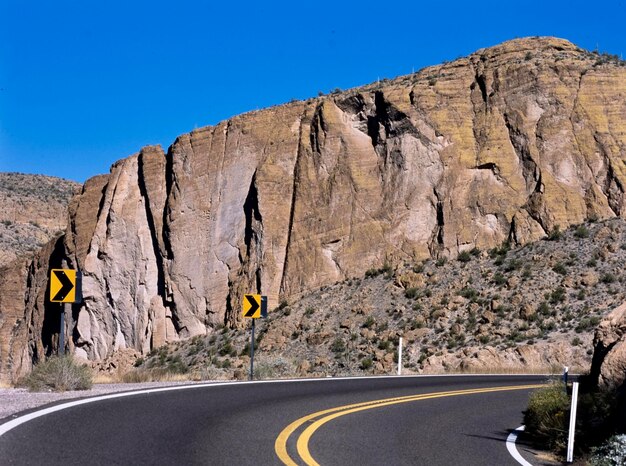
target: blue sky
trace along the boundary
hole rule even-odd
[[[124,1],[0,0],[0,170],[47,174],[82,181],[94,175],[108,172],[111,163],[138,151],[143,145],[162,144],[166,149],[178,135],[246,111],[316,95],[337,88],[344,89],[403,74],[517,37],[544,35],[563,37],[586,49],[626,55],[625,1],[442,2],[342,1],[276,2]]]

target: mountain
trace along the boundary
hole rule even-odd
[[[75,182],[54,177],[16,173],[0,173],[0,241],[0,268],[19,257],[31,255],[38,250],[56,234],[60,234],[67,227],[67,207],[70,199],[80,185]]]
[[[260,292],[268,296],[270,309],[335,282],[362,276],[365,270],[431,259],[453,258],[472,249],[487,250],[507,242],[518,246],[542,239],[572,225],[625,216],[626,148],[626,68],[619,58],[585,51],[564,40],[551,38],[517,39],[417,73],[347,91],[252,112],[180,136],[165,154],[160,147],[148,147],[112,166],[110,174],[90,179],[69,206],[69,224],[64,236],[44,247],[19,280],[0,276],[0,293],[9,286],[16,300],[10,314],[1,301],[2,329],[10,328],[14,343],[1,354],[0,375],[10,379],[29,370],[31,362],[57,349],[58,308],[45,300],[49,267],[58,267],[63,260],[83,272],[84,303],[76,306],[67,322],[68,348],[79,356],[98,361],[125,347],[144,354],[166,343],[243,325],[240,308],[243,293]]]

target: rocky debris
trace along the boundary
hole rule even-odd
[[[600,388],[610,390],[621,390],[622,394],[626,389],[626,302],[617,307],[607,315],[596,329],[593,342],[594,344],[594,350],[591,374],[594,379]]]
[[[162,344],[212,333],[222,326],[241,327],[240,306],[243,293],[259,291],[268,296],[270,309],[323,287],[381,268],[390,277],[400,264],[431,258],[444,263],[473,250],[493,248],[507,241],[519,245],[558,235],[561,230],[586,220],[625,217],[624,188],[626,184],[624,98],[626,91],[626,69],[618,62],[598,62],[598,57],[558,38],[530,38],[514,40],[417,73],[335,94],[256,111],[180,136],[165,154],[160,147],[148,147],[112,166],[110,175],[91,180],[72,204],[68,229],[55,253],[29,272],[25,315],[43,316],[52,322],[55,309],[44,301],[47,265],[56,267],[63,260],[84,270],[84,301],[68,324],[69,346],[78,355],[96,361],[126,347],[145,354]],[[55,351],[54,327],[41,327],[41,317],[27,324],[29,337],[11,351],[30,354]],[[449,300],[433,313],[435,330],[445,331],[460,305]],[[599,260],[608,261],[620,252],[612,244],[597,251]],[[424,275],[425,286],[435,286],[440,278],[434,269]],[[422,287],[417,276],[390,288]],[[519,286],[518,277],[506,277],[509,291]],[[354,307],[367,316],[365,303]]]

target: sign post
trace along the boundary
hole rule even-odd
[[[250,356],[251,360],[249,380],[253,380],[254,368],[254,345],[255,341],[254,337],[255,329],[255,323],[256,319],[268,316],[267,315],[267,297],[257,294],[245,294],[243,302],[243,317],[252,319],[251,339],[250,346]]]
[[[82,275],[80,271],[69,269],[52,269],[50,273],[50,302],[56,302],[64,304],[61,308],[60,319],[59,350],[60,354],[65,354],[65,314],[71,312],[71,303],[82,303]]]

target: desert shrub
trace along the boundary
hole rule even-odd
[[[360,365],[361,369],[366,370],[370,369],[373,365],[373,361],[371,358],[367,357],[367,358],[362,359]]]
[[[510,259],[504,269],[505,272],[511,272],[515,270],[518,270],[522,265],[522,261],[518,259]]]
[[[616,280],[616,278],[614,274],[610,273],[606,273],[601,276],[600,281],[605,284],[607,284],[614,283]]]
[[[376,320],[372,317],[374,316],[368,316],[364,323],[362,325],[363,328],[370,328],[374,325],[375,321]]]
[[[569,419],[569,411],[570,401],[562,383],[555,382],[545,387],[535,391],[531,394],[527,410],[524,413],[524,423],[526,426],[526,431],[537,444],[541,445],[553,450],[560,450],[566,445]]]
[[[338,338],[333,341],[333,342],[331,346],[331,351],[332,351],[337,354],[338,353],[342,353],[347,349],[343,340],[339,338]]]
[[[563,234],[560,229],[560,225],[556,225],[550,232],[548,235],[547,239],[550,241],[558,241],[562,239],[563,235]]]
[[[495,284],[500,286],[505,284],[507,280],[506,279],[506,278],[502,273],[498,272],[495,274],[494,275],[492,280]]]
[[[437,260],[435,264],[437,267],[441,267],[445,265],[447,263],[447,259],[446,257],[442,257]]]
[[[559,287],[552,291],[550,295],[550,303],[555,304],[565,301],[566,297],[565,289],[564,288],[559,286]]]
[[[405,290],[405,297],[409,299],[414,299],[420,296],[419,288],[413,287],[411,287]]]
[[[479,292],[475,289],[470,287],[465,287],[459,291],[459,295],[467,299],[474,300],[479,296]]]
[[[310,316],[314,314],[315,310],[313,307],[310,306],[305,309],[305,316]]]
[[[292,363],[286,359],[280,356],[267,357],[267,356],[255,363],[254,368],[254,379],[257,380],[270,379],[293,376],[295,373],[295,369]]]
[[[590,233],[588,229],[585,225],[579,225],[576,229],[574,233],[574,236],[579,239],[588,238]]]
[[[466,263],[470,261],[472,256],[471,255],[469,251],[463,251],[458,255],[457,260],[463,263]]]
[[[92,386],[92,373],[90,368],[84,365],[77,364],[71,356],[54,356],[38,364],[29,375],[20,381],[19,385],[27,387],[31,391],[48,391],[89,390]]]
[[[597,447],[592,449],[592,453],[588,463],[592,466],[618,466],[626,464],[626,434],[619,435],[616,435],[610,438],[604,443]]]
[[[558,274],[562,275],[566,275],[567,273],[567,269],[563,263],[559,262],[553,267],[553,271]]]

